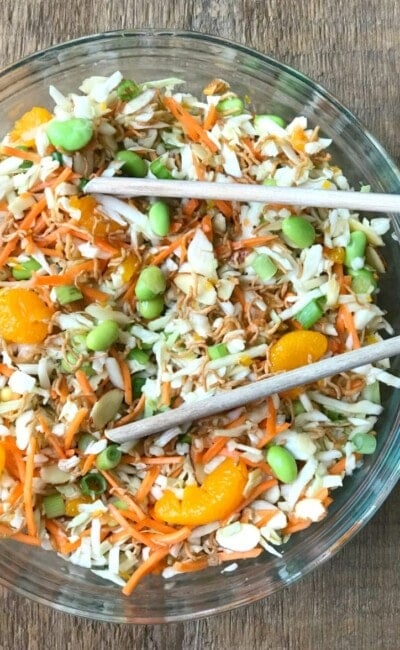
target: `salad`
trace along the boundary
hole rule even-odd
[[[348,211],[222,201],[129,199],[85,193],[85,185],[93,176],[130,176],[350,190],[345,174],[331,159],[328,140],[301,115],[286,123],[280,116],[258,113],[222,79],[213,79],[199,98],[186,90],[182,79],[172,78],[138,84],[116,72],[109,77],[86,78],[77,92],[65,95],[51,85],[52,111],[37,105],[20,117],[0,145],[0,536],[56,552],[65,559],[121,586],[127,596],[149,572],[161,572],[165,578],[218,565],[224,570],[235,570],[236,561],[266,553],[280,556],[289,537],[326,517],[335,492],[376,448],[375,424],[381,411],[379,381],[398,388],[400,380],[389,372],[387,361],[365,366],[208,419],[175,428],[134,443],[110,444],[107,430],[258,379],[375,342],[393,330],[376,302],[379,276],[386,270],[379,251],[390,223],[387,218],[368,219]]]

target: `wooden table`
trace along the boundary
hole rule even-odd
[[[238,0],[147,0],[143,2],[124,0],[70,0],[63,2],[48,0],[3,0],[0,21],[0,67],[5,66],[23,56],[55,43],[94,32],[124,28],[162,27],[197,30],[225,37],[256,48],[294,66],[325,86],[357,114],[395,158],[400,163],[399,123],[400,119],[399,84],[400,6],[390,0]],[[400,555],[398,541],[400,537],[400,491],[398,487],[368,526],[330,562],[292,587],[252,606],[196,622],[166,626],[121,626],[91,622],[59,613],[2,590],[2,606],[0,616],[0,650],[150,649],[202,649],[343,650],[349,648],[359,650],[400,649]]]

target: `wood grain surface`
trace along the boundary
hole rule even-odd
[[[296,67],[322,84],[358,115],[400,164],[400,139],[398,135],[400,116],[399,85],[400,61],[400,5],[392,0],[193,0],[146,0],[136,2],[127,0],[69,0],[65,2],[50,0],[3,0],[0,17],[0,68],[22,57],[53,44],[91,33],[124,28],[164,27],[202,31],[225,37],[255,48]],[[122,626],[92,622],[59,613],[1,589],[0,650],[59,650],[112,649],[275,650],[367,650],[400,648],[400,550],[399,486],[364,530],[332,560],[294,586],[254,605],[222,615],[190,623],[165,626]]]

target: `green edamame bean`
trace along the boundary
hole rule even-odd
[[[151,228],[156,235],[161,237],[165,236],[169,233],[170,227],[170,217],[169,206],[163,201],[157,201],[151,205],[149,212],[149,220]]]
[[[359,433],[354,436],[351,441],[355,446],[357,451],[362,454],[374,454],[377,445],[375,436],[365,433]]]
[[[138,302],[138,311],[142,317],[148,320],[152,320],[160,316],[164,308],[164,300],[162,296],[158,296],[150,300],[144,300]]]
[[[119,328],[117,322],[110,320],[105,320],[88,333],[86,339],[86,345],[88,349],[95,351],[106,351],[118,340],[119,334]]]
[[[152,300],[164,293],[166,288],[166,280],[161,270],[156,266],[147,266],[140,274],[135,289],[135,294],[139,301],[145,301]]]
[[[225,116],[229,116],[238,115],[242,113],[244,108],[244,103],[240,98],[236,97],[227,97],[217,103],[216,108],[217,111]]]
[[[300,216],[291,216],[284,219],[282,223],[282,231],[288,241],[289,245],[302,249],[307,248],[314,243],[316,236],[315,230],[312,224],[306,219]]]
[[[345,258],[344,262],[345,266],[351,268],[349,269],[357,270],[361,269],[364,265],[364,258],[367,242],[367,238],[364,232],[356,230],[350,234],[350,240],[348,245],[345,250]]]
[[[115,159],[119,161],[123,161],[124,163],[121,169],[123,175],[131,177],[144,178],[147,174],[147,165],[146,161],[133,151],[125,150],[117,153]]]
[[[254,126],[257,133],[261,135],[263,131],[267,131],[271,127],[270,122],[273,122],[281,128],[285,128],[286,124],[284,120],[279,116],[271,114],[258,114],[260,115],[255,115],[254,120]]]
[[[150,170],[153,174],[155,176],[160,179],[164,179],[166,180],[174,178],[171,173],[161,158],[157,158],[157,159],[153,161],[150,165]]]
[[[81,149],[89,143],[93,135],[93,126],[90,120],[83,118],[71,118],[63,121],[59,120],[54,120],[50,122],[46,130],[47,136],[51,144],[58,148],[68,151],[76,151]]]
[[[277,478],[284,483],[290,483],[296,478],[298,473],[296,460],[293,456],[285,447],[274,445],[269,448],[266,454],[266,460]]]

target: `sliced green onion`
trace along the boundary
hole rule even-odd
[[[57,151],[55,151],[51,154],[51,158],[56,161],[61,165],[63,165],[63,157],[61,153]]]
[[[149,361],[149,355],[141,349],[136,348],[131,350],[127,356],[127,360],[132,360],[142,365],[146,365]]]
[[[323,311],[317,301],[314,299],[309,302],[302,310],[295,315],[295,320],[297,320],[304,329],[308,329],[318,321],[323,315]]]
[[[57,300],[61,305],[63,305],[83,299],[83,295],[79,289],[73,285],[63,285],[61,286],[55,287],[55,292]]]
[[[84,433],[79,437],[78,444],[78,449],[83,452],[85,452],[88,446],[93,442],[97,441],[97,438],[96,438],[92,435],[88,433]]]
[[[156,158],[150,165],[150,170],[154,176],[160,179],[174,179],[170,171],[161,158]]]
[[[278,268],[267,254],[259,254],[256,258],[251,264],[255,271],[262,281],[266,281],[272,278],[277,272]]]
[[[351,232],[349,243],[345,250],[345,258],[344,263],[347,268],[355,270],[359,270],[364,264],[364,258],[367,242],[367,238],[365,233],[359,230]]]
[[[45,516],[50,519],[60,517],[65,514],[65,502],[61,494],[57,493],[43,497],[42,503]]]
[[[96,375],[96,373],[93,369],[90,363],[85,363],[81,365],[80,369],[85,373],[88,378],[92,377]]]
[[[17,280],[27,280],[32,278],[32,272],[39,270],[41,266],[35,259],[31,257],[30,259],[20,263],[12,268],[12,276]]]
[[[355,447],[357,451],[362,454],[374,454],[377,445],[375,436],[365,433],[359,433],[354,436],[351,440]]]
[[[191,435],[187,434],[183,434],[185,435],[180,436],[179,441],[181,443],[191,444],[192,440],[192,439]]]
[[[295,400],[292,402],[293,414],[296,416],[301,414],[305,412],[305,409],[301,401],[299,400]]]
[[[93,498],[102,494],[106,491],[107,487],[107,483],[105,479],[101,474],[94,472],[90,472],[81,478],[80,483],[80,488],[83,495],[89,496]]]
[[[335,411],[329,410],[325,410],[325,412],[328,418],[333,422],[341,421],[343,418],[343,414],[339,413]]]
[[[220,343],[215,345],[207,347],[207,351],[210,359],[213,360],[221,358],[226,356],[230,353],[227,347],[224,343]]]
[[[116,499],[112,501],[112,503],[114,506],[116,508],[120,510],[127,510],[128,508],[128,506],[126,502],[120,499]]]
[[[107,470],[115,468],[119,463],[122,457],[122,453],[117,445],[111,444],[98,455],[96,459],[96,465],[98,469],[103,470]]]
[[[262,183],[263,185],[268,186],[276,186],[277,184],[275,179],[271,178],[266,178]]]
[[[89,179],[85,177],[81,177],[81,178],[78,183],[78,188],[80,191],[84,191],[83,190],[88,183],[90,179]]]
[[[371,293],[377,288],[377,283],[372,272],[364,268],[359,270],[354,271],[350,271],[351,278],[351,289],[357,294],[362,294]]]
[[[76,366],[79,360],[79,357],[74,353],[70,351],[67,351],[64,357],[61,361],[61,369],[66,373],[71,373],[75,370],[75,366]]]
[[[145,383],[146,383],[146,379],[142,377],[133,377],[132,380],[132,390],[133,398],[136,399],[140,398],[142,394],[142,389]]]
[[[28,160],[25,160],[19,165],[19,169],[27,169],[33,166],[33,162]]]
[[[136,96],[140,94],[141,90],[137,83],[133,80],[127,79],[123,79],[116,88],[116,92],[119,99],[124,102],[128,102],[135,98]]]

